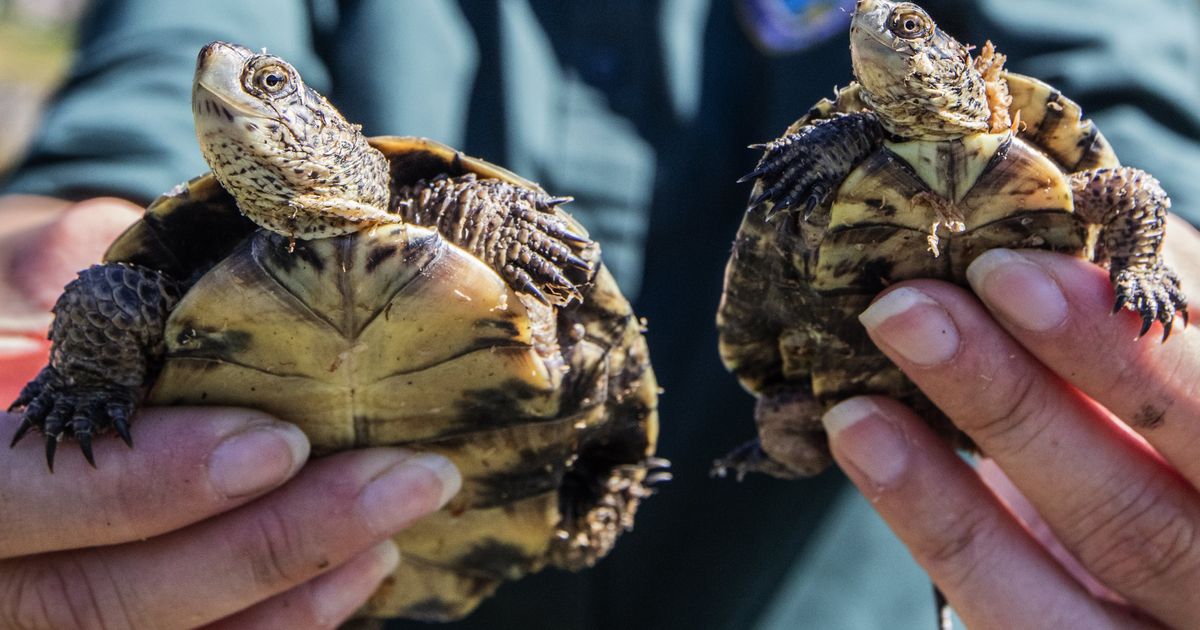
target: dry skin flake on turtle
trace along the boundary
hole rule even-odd
[[[1072,101],[1041,81],[1003,70],[1004,58],[988,43],[976,53],[940,30],[920,6],[889,0],[859,0],[851,21],[851,51],[856,82],[815,106],[766,149],[758,167],[746,179],[755,181],[748,210],[734,244],[717,319],[724,363],[759,400],[755,412],[759,437],[716,464],[718,472],[766,472],[783,478],[815,474],[831,463],[820,416],[837,401],[864,393],[898,397],[922,412],[941,433],[965,448],[971,444],[872,344],[856,318],[878,292],[896,281],[935,277],[965,285],[965,269],[976,256],[991,248],[1038,248],[1073,254],[1108,267],[1115,292],[1115,309],[1127,308],[1141,315],[1144,334],[1158,321],[1165,341],[1177,314],[1187,319],[1186,302],[1174,273],[1162,262],[1160,252],[1169,200],[1152,175],[1121,165],[1103,136]]]
[[[50,364],[25,388],[12,408],[24,416],[15,442],[31,429],[43,433],[50,465],[60,439],[74,438],[92,461],[91,440],[111,428],[130,443],[130,420],[139,404],[239,405],[261,409],[300,425],[318,452],[395,444],[446,455],[462,470],[464,487],[448,506],[396,536],[405,561],[370,601],[364,614],[445,620],[466,615],[501,582],[549,566],[585,568],[607,553],[666,464],[655,458],[657,388],[639,323],[582,227],[557,207],[564,201],[507,171],[422,138],[366,138],[280,58],[214,42],[199,56],[193,98],[197,135],[212,170],[152,203],[144,217],[110,247],[104,262],[80,273],[55,306]]]

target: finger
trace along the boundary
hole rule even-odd
[[[967,271],[972,287],[1006,330],[1044,364],[1129,424],[1192,483],[1200,488],[1200,424],[1194,421],[1200,414],[1200,331],[1178,327],[1164,344],[1153,334],[1137,340],[1141,317],[1127,310],[1111,316],[1113,294],[1106,271],[1086,261],[1050,252],[993,250],[980,256]]]
[[[30,234],[18,244],[12,263],[13,279],[31,302],[46,309],[53,306],[65,285],[73,279],[79,270],[99,261],[111,242],[142,215],[141,208],[128,201],[111,197],[103,197],[86,200],[70,205],[45,225]]]
[[[205,627],[205,630],[271,630],[280,628],[335,629],[358,610],[377,589],[381,581],[395,570],[401,558],[395,544],[388,540],[356,556],[342,565],[308,582],[258,604],[253,607]]]
[[[1124,599],[1110,588],[1100,582],[1067,550],[1041,517],[1037,510],[1012,483],[992,459],[982,458],[976,464],[975,471],[979,478],[1023,525],[1030,536],[1056,560],[1067,572],[1093,595],[1107,601],[1124,603]]]
[[[998,464],[1039,511],[1067,548],[1097,577],[1139,607],[1181,627],[1200,627],[1200,607],[1192,595],[1200,585],[1200,546],[1194,545],[1200,514],[1195,491],[1179,477],[1167,471],[1160,459],[1098,406],[1050,372],[997,324],[974,298],[963,289],[935,281],[909,282],[881,296],[861,317],[875,343],[906,372],[925,393]]]
[[[433,455],[417,455],[397,449],[369,449],[338,454],[312,462],[289,485],[233,512],[144,542],[0,562],[0,599],[0,614],[40,615],[41,627],[74,627],[79,620],[102,619],[105,626],[164,629],[191,628],[221,619],[304,583],[386,539],[417,518],[441,507],[460,486],[458,473],[446,458]]]
[[[0,491],[5,507],[0,523],[0,558],[140,540],[179,528],[233,508],[281,484],[296,473],[308,457],[308,440],[296,427],[251,410],[215,408],[145,409],[134,423],[135,448],[129,448],[113,435],[96,439],[93,447],[97,466],[93,470],[79,453],[62,453],[53,474],[47,472],[42,440],[28,437],[0,455]],[[0,413],[0,444],[7,445],[18,427],[20,416]]]
[[[823,417],[833,456],[947,597],[968,628],[1088,628],[1127,627],[1128,618],[1098,602],[1032,539],[968,466],[932,434],[931,430],[911,411],[891,399],[861,396],[838,404]]]

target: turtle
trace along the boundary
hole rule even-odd
[[[940,279],[966,286],[965,270],[978,255],[991,248],[1035,248],[1071,254],[1107,267],[1115,293],[1114,313],[1124,308],[1142,315],[1142,336],[1158,323],[1165,342],[1178,315],[1187,324],[1187,303],[1177,277],[1160,256],[1170,198],[1151,174],[1121,164],[1109,143],[1076,103],[1045,82],[1004,69],[1006,59],[990,41],[976,51],[940,29],[925,10],[912,2],[858,0],[850,21],[850,48],[855,81],[814,105],[776,140],[753,147],[763,151],[756,168],[742,180],[755,183],[726,268],[724,290],[717,314],[720,356],[727,367],[757,400],[754,414],[759,436],[715,463],[714,474],[763,472],[781,478],[811,477],[829,466],[831,458],[820,418],[831,405],[855,395],[876,394],[899,398],[921,413],[939,434],[964,451],[976,448],[871,342],[856,318],[880,291],[893,283],[916,278]]]
[[[280,57],[216,41],[199,52],[192,96],[197,138],[211,170],[161,196],[108,249],[103,261],[79,273],[55,304],[49,363],[22,391],[10,409],[23,417],[14,445],[30,430],[43,433],[50,471],[59,441],[73,439],[93,466],[92,439],[111,430],[132,446],[131,419],[140,405],[234,405],[260,409],[297,424],[309,437],[315,454],[386,444],[444,454],[463,472],[463,488],[446,506],[395,537],[405,560],[361,612],[366,617],[398,616],[441,621],[464,617],[502,583],[549,566],[578,570],[595,564],[631,526],[638,506],[669,473],[654,453],[658,434],[657,387],[642,324],[601,259],[599,246],[561,206],[571,198],[551,196],[532,181],[435,141],[416,137],[366,137]]]

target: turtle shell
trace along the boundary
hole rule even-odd
[[[365,614],[443,620],[464,616],[502,582],[551,565],[576,569],[596,561],[633,516],[657,437],[656,388],[639,322],[591,245],[584,255],[598,270],[578,303],[555,309],[512,289],[486,264],[422,226],[390,225],[349,235],[294,243],[250,223],[210,174],[191,181],[152,203],[142,220],[110,246],[107,261],[139,263],[194,282],[166,322],[166,360],[147,397],[150,405],[234,405],[260,409],[299,425],[319,454],[363,446],[400,446],[443,454],[455,462],[465,479],[461,492],[442,510],[418,522],[395,539],[406,561],[369,602]],[[536,185],[498,167],[422,138],[382,137],[370,142],[390,159],[394,188],[439,176],[472,173],[539,190]],[[574,232],[584,228],[559,211]],[[612,494],[621,509],[613,523]]]
[[[954,140],[887,141],[853,168],[818,215],[830,218],[826,226],[795,219],[767,221],[773,205],[770,201],[746,213],[726,273],[725,293],[718,318],[722,358],[746,388],[756,395],[777,388],[798,388],[812,395],[810,423],[800,430],[811,432],[814,452],[824,450],[824,437],[819,420],[824,409],[842,399],[861,394],[884,394],[902,399],[925,414],[939,431],[968,449],[971,445],[872,344],[856,318],[879,291],[892,283],[915,278],[934,278],[965,284],[965,269],[978,255],[991,248],[1040,248],[1089,257],[1095,235],[1074,214],[1069,174],[1086,169],[1120,166],[1115,154],[1091,121],[1082,119],[1081,108],[1044,82],[1014,73],[1004,73],[1013,101],[1009,111],[1020,113],[1017,131],[977,134]],[[869,110],[860,97],[860,86],[853,84],[817,104],[787,130],[787,134],[835,114]],[[829,463],[827,455],[809,471],[815,473]],[[762,435],[762,447],[770,454],[772,438]],[[946,204],[938,199],[949,200],[954,217],[946,217]],[[941,222],[936,241],[930,239],[931,229]],[[953,231],[945,228],[949,220],[962,221]],[[759,180],[751,198],[763,189]]]

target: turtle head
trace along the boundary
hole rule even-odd
[[[355,231],[358,215],[387,211],[389,171],[386,158],[368,144],[358,125],[350,124],[325,98],[306,85],[295,68],[279,57],[222,42],[212,42],[199,52],[193,87],[193,110],[197,136],[206,161],[224,188],[235,197],[240,210],[259,225],[293,238],[316,238]]]
[[[924,9],[913,3],[888,0],[858,0],[851,23],[851,53],[855,75],[864,90],[864,99],[878,113],[885,128],[894,135],[910,139],[946,139],[987,131],[991,114],[985,81],[973,62],[968,48],[940,29]]]

